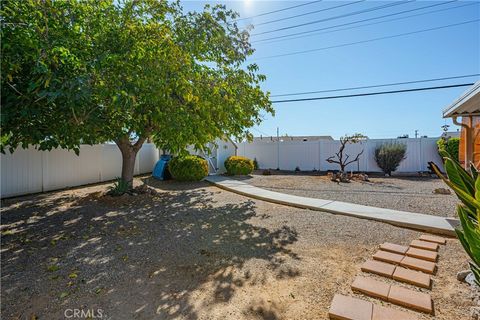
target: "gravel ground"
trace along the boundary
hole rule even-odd
[[[2,319],[65,319],[65,311],[76,309],[97,311],[95,319],[328,319],[327,312],[334,293],[354,295],[349,288],[364,261],[371,258],[381,242],[388,241],[406,245],[421,233],[377,222],[295,208],[254,200],[222,190],[204,183],[159,182],[143,178],[160,193],[156,196],[143,195],[112,198],[102,195],[108,185],[101,185],[3,200],[1,214]],[[467,268],[467,257],[457,240],[449,239],[447,245],[442,247],[431,293],[435,303],[436,316],[420,315],[421,319],[467,319],[470,305],[469,288],[455,279],[457,272]],[[103,309],[102,318],[98,317],[98,309]]]
[[[273,171],[271,176],[263,176],[260,170],[253,175],[242,179],[246,182],[255,186],[274,191],[301,196],[348,202],[365,205],[449,217],[456,217],[455,208],[458,200],[454,194],[449,195],[433,194],[433,189],[447,187],[439,178],[423,177],[390,177],[370,176],[369,182],[355,181],[348,183],[340,183],[332,182],[326,174],[314,174],[310,175],[299,173]]]

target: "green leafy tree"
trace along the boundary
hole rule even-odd
[[[451,138],[442,137],[436,142],[440,155],[442,151],[446,152],[454,159],[458,161],[459,159],[459,154],[460,138],[455,138],[457,137]]]
[[[107,0],[91,1],[69,1],[28,0],[7,2],[2,6],[2,78],[1,151],[34,145],[43,151],[58,147],[74,150],[78,154],[80,144],[90,144],[114,141],[121,151],[123,162],[121,178],[131,184],[136,154],[148,138],[159,147],[174,152],[182,152],[188,144],[200,150],[216,138],[227,136],[239,139],[250,134],[244,129],[260,123],[262,111],[273,113],[268,93],[261,91],[260,84],[266,77],[258,73],[258,65],[246,63],[246,58],[254,52],[249,42],[249,30],[240,30],[234,21],[239,16],[222,5],[208,6],[201,12],[185,12],[178,2],[152,0],[120,1]]]

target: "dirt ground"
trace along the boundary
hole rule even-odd
[[[370,206],[449,217],[456,217],[455,208],[458,201],[456,195],[434,194],[433,191],[438,188],[447,188],[443,181],[436,177],[402,176],[385,177],[378,174],[369,176],[369,181],[353,181],[349,183],[340,183],[332,182],[326,173],[271,171],[272,175],[266,176],[262,175],[262,170],[258,170],[254,175],[242,178],[248,183],[260,187],[274,191],[301,196],[348,202]]]
[[[353,295],[350,286],[355,276],[360,273],[360,265],[376,251],[379,244],[388,241],[405,245],[421,233],[376,222],[300,209],[254,200],[218,189],[203,182],[193,183],[159,182],[149,178],[136,179],[137,184],[143,181],[156,188],[158,195],[125,196],[113,199],[101,195],[108,185],[101,185],[3,200],[1,214],[2,319],[65,319],[73,309],[97,312],[95,319],[325,319],[334,293]],[[458,241],[451,239],[440,251],[439,267],[431,292],[435,305],[436,316],[419,315],[424,319],[467,319],[471,302],[467,285],[456,281],[456,273],[467,268],[467,258]],[[98,316],[99,308],[103,317]]]

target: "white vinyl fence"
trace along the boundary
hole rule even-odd
[[[252,159],[256,158],[260,168],[265,169],[269,168],[285,170],[294,170],[297,166],[301,170],[317,170],[321,171],[338,170],[339,168],[338,164],[329,163],[325,160],[339,151],[340,141],[336,140],[302,141],[271,141],[249,143],[245,142],[239,144],[238,155],[245,156]],[[436,142],[439,138],[408,138],[406,139],[369,139],[356,144],[348,144],[344,153],[350,155],[350,159],[354,159],[358,152],[364,151],[357,162],[351,164],[347,167],[347,171],[377,172],[381,172],[374,159],[374,152],[375,148],[383,143],[402,143],[407,146],[406,159],[402,161],[396,173],[410,173],[428,171],[428,162],[432,161],[441,166],[441,160],[438,154]]]
[[[90,145],[81,145],[79,157],[74,152],[61,149],[55,149],[51,151],[38,151],[32,147],[28,149],[19,148],[12,154],[8,153],[0,155],[1,167],[1,189],[0,198],[53,190],[111,180],[121,175],[122,158],[119,148],[114,144]],[[137,155],[134,173],[139,174],[151,172],[159,157],[159,153],[154,144],[147,143],[143,145]]]

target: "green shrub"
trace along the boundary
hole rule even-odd
[[[443,175],[438,167],[431,161],[430,166],[435,173],[455,192],[461,203],[457,205],[457,212],[461,224],[461,228],[457,227],[455,231],[459,240],[471,259],[469,264],[475,279],[476,284],[480,286],[480,229],[478,212],[480,211],[480,176],[476,168],[472,165],[468,171],[463,168],[456,159],[452,157],[446,151],[439,151],[444,160],[444,167],[447,174],[447,178]]]
[[[130,185],[127,181],[122,179],[123,178],[117,178],[112,186],[109,187],[109,189],[108,194],[114,196],[118,196],[122,195],[128,191],[129,191],[130,187]]]
[[[252,160],[245,157],[237,156],[230,156],[224,163],[226,169],[228,174],[231,175],[247,175],[251,173],[254,169],[254,164]]]
[[[208,164],[206,160],[199,156],[193,155],[188,155],[184,156],[177,156],[172,159],[168,164],[168,168],[173,178],[180,181],[198,181],[204,178],[208,175]]]
[[[392,143],[383,144],[375,149],[375,160],[377,164],[382,170],[386,174],[390,176],[392,172],[396,170],[401,162],[401,161],[405,159],[406,148],[406,144]]]
[[[256,158],[255,157],[253,161],[254,169],[254,170],[258,170],[259,168],[258,162]]]
[[[451,157],[457,161],[458,161],[459,157],[459,150],[460,138],[451,138],[447,139],[443,138],[439,138],[441,139],[437,140],[437,144],[439,152],[444,151],[448,153]]]

